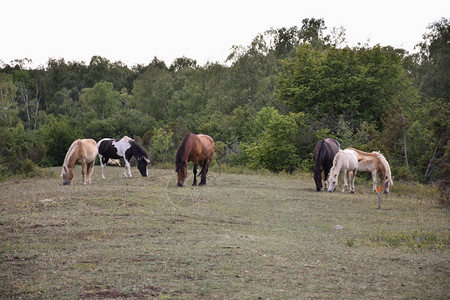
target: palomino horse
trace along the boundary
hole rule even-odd
[[[356,152],[358,157],[358,172],[368,172],[372,174],[373,186],[373,191],[377,193],[377,173],[381,171],[382,179],[382,183],[383,189],[385,194],[388,194],[390,186],[393,185],[393,180],[391,176],[391,172],[389,164],[383,155],[379,152],[374,151],[370,153],[359,150],[352,148],[347,148]]]
[[[91,176],[93,172],[95,160],[98,152],[97,144],[94,140],[90,139],[78,139],[73,142],[68,151],[65,158],[62,168],[61,176],[63,177],[63,185],[70,185],[73,178],[73,170],[76,163],[80,163],[82,167],[81,174],[82,172],[82,184],[91,183]]]
[[[333,192],[337,186],[338,182],[339,173],[343,172],[343,187],[342,192],[345,192],[345,188],[347,188],[354,194],[354,183],[357,171],[358,163],[357,155],[355,151],[347,149],[344,150],[339,150],[335,156],[333,162],[333,166],[330,171],[330,174],[328,180],[328,191]],[[350,185],[348,188],[347,178],[347,173],[349,177]]]
[[[314,150],[314,160],[315,164],[314,171],[314,178],[316,185],[317,192],[322,189],[322,169],[323,171],[323,178],[326,189],[327,187],[327,180],[329,172],[333,164],[333,160],[336,154],[340,150],[340,145],[338,141],[334,139],[330,138],[325,138],[317,143]]]
[[[202,168],[200,173],[201,177],[200,185],[206,185],[206,177],[211,160],[215,149],[215,145],[213,140],[210,136],[201,134],[196,135],[196,134],[189,133],[184,138],[177,150],[175,157],[176,172],[178,173],[178,179],[177,186],[182,187],[185,179],[187,176],[187,167],[188,161],[192,161],[194,164],[193,172],[194,176],[193,186],[197,185],[197,181],[196,177],[198,164],[200,164]]]
[[[116,140],[109,138],[102,139],[98,143],[98,153],[102,170],[102,179],[105,179],[104,173],[104,169],[109,160],[114,160],[119,159],[123,157],[125,161],[124,176],[127,177],[127,169],[129,177],[132,177],[130,164],[129,162],[134,155],[138,162],[138,168],[142,176],[144,177],[148,176],[148,163],[150,162],[147,152],[132,139],[125,135],[121,140]]]

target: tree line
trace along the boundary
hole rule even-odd
[[[256,36],[249,46],[233,46],[225,63],[210,62],[200,67],[195,60],[185,57],[177,58],[168,66],[156,57],[147,65],[126,66],[121,61],[114,62],[96,55],[87,63],[50,58],[46,66],[30,68],[27,58],[8,63],[0,62],[0,177],[5,178],[19,173],[32,174],[38,166],[57,166],[62,164],[66,152],[73,140],[84,137],[99,140],[106,137],[118,138],[127,135],[135,139],[148,150],[153,163],[172,162],[175,150],[185,134],[189,132],[209,134],[216,142],[216,162],[221,164],[290,172],[299,169],[310,171],[313,165],[312,152],[317,141],[328,136],[339,140],[342,148],[353,147],[368,151],[379,150],[386,156],[397,179],[429,182],[449,179],[450,45],[450,20],[443,18],[430,25],[417,46],[418,52],[413,54],[388,46],[345,46],[345,28],[328,30],[323,19],[304,19],[298,27],[271,29]]]

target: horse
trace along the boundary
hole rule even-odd
[[[322,170],[324,174],[323,178],[326,189],[327,187],[327,180],[329,172],[333,164],[333,160],[336,154],[340,149],[340,145],[338,141],[334,139],[330,138],[325,138],[317,143],[314,150],[314,160],[315,164],[314,169],[314,179],[316,184],[316,188],[319,192],[322,188]]]
[[[101,140],[97,143],[98,147],[98,153],[102,170],[102,179],[105,179],[104,170],[105,166],[109,160],[116,159],[124,158],[125,162],[124,172],[124,176],[127,177],[126,171],[128,170],[128,176],[132,178],[130,163],[130,161],[133,156],[137,159],[138,163],[138,169],[143,177],[148,176],[148,164],[150,161],[147,152],[139,145],[132,139],[127,136],[125,136],[120,139],[116,140],[109,138],[105,138]]]
[[[357,153],[358,159],[358,172],[368,172],[372,174],[373,186],[373,191],[377,193],[377,173],[381,171],[382,179],[382,183],[383,189],[385,194],[388,194],[390,186],[393,185],[393,180],[391,176],[391,172],[389,164],[384,156],[380,152],[374,151],[370,153],[359,150],[353,148],[349,148]]]
[[[177,150],[175,157],[175,165],[178,176],[177,186],[182,187],[187,176],[187,167],[188,161],[192,161],[194,165],[193,170],[194,177],[193,186],[197,186],[197,167],[200,163],[202,169],[200,173],[201,177],[200,185],[206,185],[206,177],[211,160],[215,149],[215,145],[214,141],[210,136],[202,134],[197,134],[189,133],[184,137]]]
[[[63,177],[63,185],[70,185],[74,175],[73,172],[76,163],[80,163],[82,167],[81,174],[82,172],[82,184],[91,183],[91,176],[93,172],[95,160],[98,152],[97,144],[95,140],[89,139],[78,139],[73,142],[69,148],[68,152],[66,154],[61,173],[61,177]]]
[[[335,156],[333,161],[333,165],[330,171],[330,174],[328,180],[328,191],[333,193],[338,183],[339,172],[343,172],[343,187],[342,192],[345,192],[346,187],[354,194],[354,183],[357,171],[358,165],[358,157],[355,151],[347,149],[344,150],[339,150]],[[347,179],[347,175],[349,176],[350,186],[348,187]]]

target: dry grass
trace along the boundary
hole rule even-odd
[[[137,298],[216,298],[220,299],[291,298],[417,298],[446,299],[449,294],[449,211],[435,204],[435,193],[423,186],[419,191],[413,187],[394,185],[390,196],[383,196],[382,209],[377,211],[377,196],[371,192],[371,183],[361,182],[356,185],[356,194],[316,193],[313,178],[251,174],[228,174],[211,172],[206,187],[177,187],[174,170],[151,169],[149,178],[141,178],[135,167],[131,179],[122,178],[123,168],[107,167],[107,180],[101,180],[98,166],[91,186],[81,186],[78,166],[73,186],[62,186],[60,178],[12,181],[0,183],[0,294],[2,298]]]

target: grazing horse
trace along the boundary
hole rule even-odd
[[[334,139],[330,138],[325,138],[317,143],[314,150],[314,160],[315,164],[314,171],[314,178],[316,185],[317,192],[322,189],[322,170],[323,172],[323,178],[326,189],[327,187],[327,181],[329,172],[333,164],[333,160],[336,154],[340,150],[340,145],[338,141]]]
[[[107,164],[110,159],[119,159],[123,157],[125,161],[124,176],[127,177],[126,171],[128,170],[128,176],[132,178],[130,163],[130,161],[133,156],[137,159],[138,163],[138,168],[142,176],[144,177],[148,176],[148,163],[150,162],[147,152],[139,145],[132,139],[125,135],[122,139],[116,140],[109,138],[104,138],[98,142],[98,153],[102,170],[102,179],[105,179],[104,172],[105,165]]]
[[[358,172],[368,172],[372,174],[373,186],[373,191],[377,193],[377,173],[381,171],[382,179],[382,183],[383,189],[385,194],[388,194],[390,186],[393,185],[393,180],[391,176],[391,172],[389,164],[384,156],[379,152],[374,151],[370,153],[359,150],[353,148],[349,148],[357,153],[358,159]]]
[[[192,161],[194,165],[193,171],[194,177],[193,186],[197,185],[197,181],[196,177],[198,164],[200,164],[202,168],[200,173],[201,177],[200,185],[206,185],[206,177],[211,160],[215,149],[215,145],[213,140],[210,136],[201,134],[194,134],[190,133],[185,136],[177,150],[175,157],[176,172],[178,173],[178,179],[177,186],[182,187],[185,179],[187,176],[187,167],[188,161]]]
[[[63,177],[63,185],[70,185],[73,178],[73,170],[76,163],[81,164],[82,168],[81,172],[82,174],[82,184],[91,183],[91,176],[93,172],[95,160],[98,152],[97,144],[94,140],[90,139],[78,139],[73,142],[68,151],[65,158],[62,168],[61,176]]]
[[[343,172],[343,187],[342,192],[345,192],[345,188],[348,188],[354,194],[354,183],[357,171],[358,165],[358,161],[356,152],[352,150],[346,149],[344,150],[339,150],[335,156],[333,162],[333,166],[330,171],[330,174],[328,180],[328,191],[333,193],[338,183],[339,172]],[[349,176],[350,186],[348,187],[347,179],[347,175]]]

